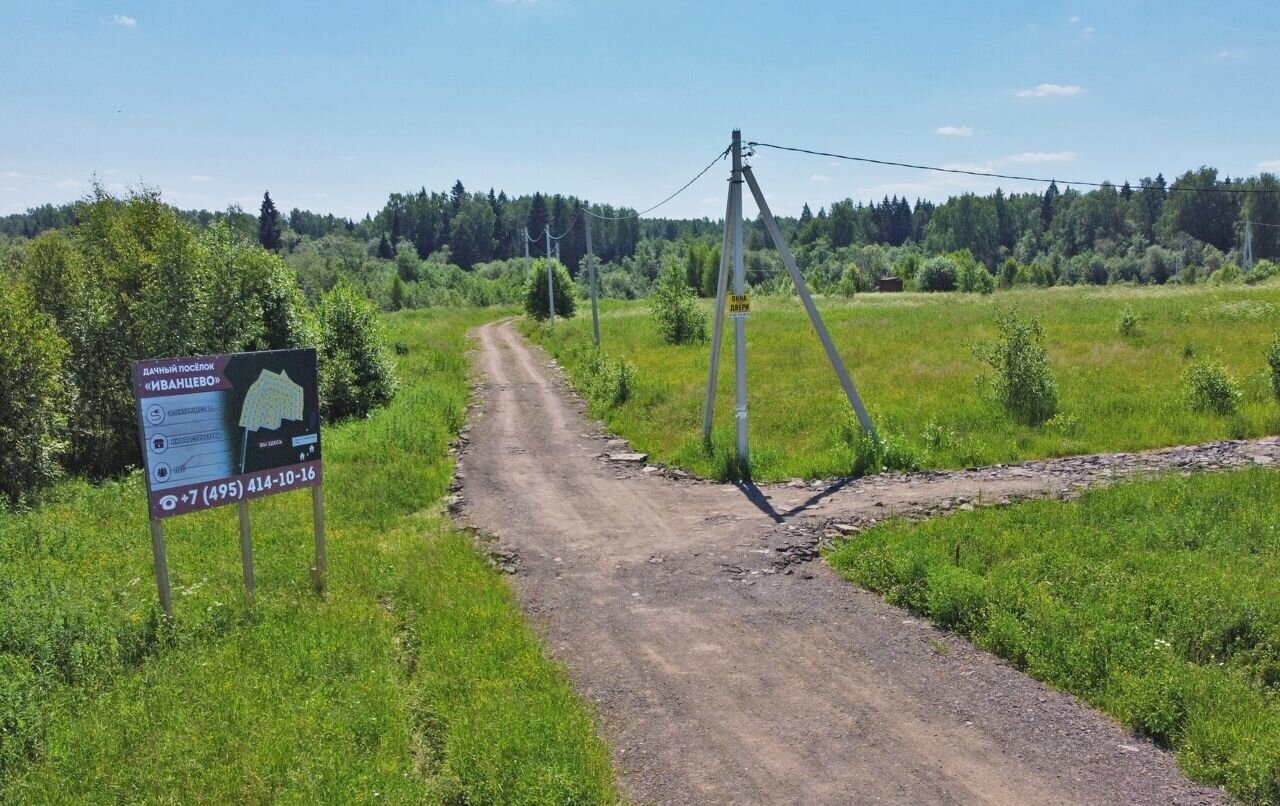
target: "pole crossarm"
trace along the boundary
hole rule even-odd
[[[850,376],[827,330],[791,253],[773,216],[750,166],[743,166],[742,173],[754,198],[768,231],[799,294],[815,330],[863,429],[879,444],[879,437]]]

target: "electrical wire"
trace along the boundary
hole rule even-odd
[[[1248,221],[1242,221],[1241,225],[1245,224],[1249,224],[1253,226],[1260,226],[1267,227],[1276,228],[1280,229],[1280,224],[1276,224],[1260,222]]]
[[[581,209],[597,220],[617,221],[637,219],[661,207],[677,197],[705,175],[716,163],[721,161],[727,157],[733,146],[728,146],[691,179],[673,193],[653,206],[634,214],[623,216],[603,216],[590,211],[586,206]]]
[[[760,142],[750,142],[745,144],[749,149],[764,148],[805,154],[849,161],[935,172],[1043,183],[1055,183],[1060,185],[1093,187],[1098,188],[1106,186],[1118,187],[1111,182],[1078,181],[1005,174],[956,168],[949,168],[845,155],[797,147],[792,147]],[[1216,192],[1258,194],[1273,194],[1280,193],[1277,189],[1254,189],[1224,186],[1192,187],[1174,185],[1166,188],[1167,192]],[[1144,186],[1140,186],[1134,190],[1139,190]]]

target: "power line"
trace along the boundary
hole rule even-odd
[[[673,193],[658,203],[642,211],[631,215],[621,216],[603,216],[590,211],[585,205],[581,209],[597,220],[619,221],[624,220],[637,219],[663,206],[681,194],[696,182],[712,168],[718,162],[727,157],[731,150],[731,146],[726,148],[721,152],[696,175]]]
[[[1079,181],[1005,174],[956,168],[949,168],[845,155],[797,147],[791,147],[759,142],[748,142],[748,148],[767,148],[849,161],[935,172],[1043,183],[1053,183],[1070,186],[1083,186],[1099,188],[1104,186],[1117,187],[1114,183],[1106,182]],[[1186,187],[1170,186],[1164,189],[1170,192],[1214,192],[1260,194],[1275,194],[1280,192],[1275,189],[1255,189],[1221,186],[1197,187]]]
[[[1280,224],[1274,224],[1261,222],[1251,221],[1243,221],[1239,224],[1250,224],[1254,226],[1259,226],[1275,228],[1280,228]]]

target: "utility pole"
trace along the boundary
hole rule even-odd
[[[585,231],[589,279],[590,295],[592,310],[593,330],[595,345],[600,346],[600,334],[598,316],[596,278],[592,241],[592,228],[590,212],[585,212]]]
[[[1247,273],[1252,269],[1253,265],[1252,230],[1252,221],[1245,221],[1245,227],[1244,240],[1242,260],[1244,272]]]
[[[527,227],[523,227],[523,234],[525,266],[526,278],[529,274],[530,268],[530,259],[529,246],[530,240]]]
[[[746,368],[745,317],[734,317],[735,374],[735,411],[738,467],[745,472],[749,467],[748,418]],[[742,214],[742,147],[740,130],[735,129],[732,134],[732,169],[730,195],[730,203],[733,226],[732,246],[733,256],[733,286],[735,295],[745,294],[745,275],[743,249]]]
[[[720,357],[728,279],[732,246],[733,214],[732,191],[731,188],[727,198],[725,217],[725,226],[717,284],[716,298],[711,345],[711,357],[703,421],[703,440],[706,445],[710,446],[714,410],[720,363]]]
[[[553,266],[551,262],[551,239],[550,234],[549,223],[544,226],[544,236],[546,239],[546,252],[548,283],[549,305],[550,322],[553,327],[555,323],[554,282],[553,278],[554,276]]]

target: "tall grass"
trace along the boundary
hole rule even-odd
[[[1227,474],[1167,478],[1090,492],[1074,503],[1036,502],[998,510],[980,510],[913,525],[898,521],[870,530],[836,549],[827,559],[843,575],[968,637],[1036,677],[1077,695],[1173,750],[1189,776],[1225,787],[1247,803],[1280,804],[1280,472],[1258,469]]]
[[[1014,290],[991,295],[927,294],[866,294],[850,300],[820,300],[826,324],[879,428],[926,467],[958,467],[1082,453],[1131,450],[1280,432],[1280,409],[1272,393],[1265,352],[1280,323],[1280,287],[1072,288]],[[841,432],[849,407],[802,309],[794,300],[758,298],[747,323],[749,408],[753,474],[758,480],[845,475],[860,461],[857,449]],[[708,345],[671,346],[662,342],[641,303],[606,303],[600,320],[605,351],[636,366],[635,390],[626,403],[601,412],[610,428],[659,461],[679,464],[703,475],[718,476],[726,463],[701,443],[701,415],[710,355]],[[1057,414],[1041,426],[1015,422],[978,380],[988,369],[973,350],[997,337],[997,312],[1012,306],[1042,322],[1050,367],[1057,381]],[[1184,394],[1183,374],[1195,359],[1221,362],[1239,382],[1242,397],[1234,414],[1193,411]],[[590,341],[590,322],[569,319],[550,331],[527,329],[567,365],[577,384],[586,378],[581,357]],[[717,445],[733,431],[732,337],[726,333],[716,409]],[[1122,336],[1115,324],[1127,310],[1143,324],[1139,332]]]
[[[321,600],[310,591],[311,529],[309,497],[301,492],[253,502],[258,601],[252,610],[243,603],[234,511],[226,507],[166,522],[176,617],[171,626],[160,617],[155,600],[142,480],[137,475],[98,486],[73,481],[58,487],[50,504],[29,513],[0,515],[0,802],[307,802],[594,803],[615,801],[607,753],[594,734],[590,715],[525,625],[509,589],[472,545],[435,509],[453,474],[448,445],[464,420],[469,376],[463,335],[484,313],[424,311],[388,317],[391,337],[409,347],[399,364],[403,387],[391,406],[362,421],[324,429],[330,591]]]

